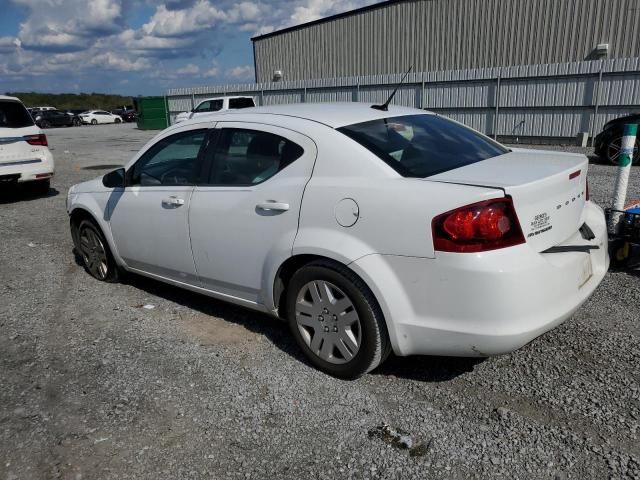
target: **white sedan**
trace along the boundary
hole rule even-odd
[[[223,112],[179,123],[156,136],[123,168],[71,188],[67,198],[74,244],[89,273],[99,280],[113,281],[126,270],[286,319],[299,346],[315,366],[337,377],[354,378],[376,368],[392,350],[398,355],[490,356],[515,350],[567,319],[591,294],[608,270],[607,237],[603,210],[588,200],[587,175],[588,161],[584,155],[517,149],[510,149],[462,125],[432,113],[392,106],[386,112],[361,103],[274,106]]]
[[[109,112],[101,110],[92,110],[79,114],[79,116],[83,124],[88,124],[95,125],[99,124],[118,123],[122,123],[122,118],[118,115],[113,114]]]

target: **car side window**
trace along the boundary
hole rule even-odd
[[[162,139],[153,146],[137,161],[132,170],[129,185],[152,186],[181,185],[192,185],[196,183],[198,175],[198,157],[206,136],[207,129],[200,129],[179,133]]]
[[[212,185],[223,185],[227,186],[252,185],[258,184],[268,179],[289,165],[304,154],[304,150],[300,146],[285,138],[271,133],[254,130],[229,128],[221,130],[215,149],[213,165],[208,181]]]
[[[253,107],[255,106],[254,102],[252,98],[233,98],[229,100],[229,108],[232,109],[239,109]]]
[[[210,106],[209,111],[213,112],[221,110],[223,107],[223,100],[219,99],[220,100],[216,100],[209,102],[211,103]]]
[[[207,101],[200,104],[196,107],[194,111],[197,112],[205,112],[209,111],[211,101]]]

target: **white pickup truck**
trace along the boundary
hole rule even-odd
[[[203,100],[194,108],[189,112],[182,112],[177,115],[175,119],[174,124],[203,115],[213,112],[221,111],[231,109],[240,109],[244,108],[255,107],[255,102],[253,97],[241,96],[231,96],[225,97],[208,98]]]

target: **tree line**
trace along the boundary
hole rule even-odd
[[[16,97],[20,99],[26,107],[47,106],[51,106],[61,110],[74,109],[101,109],[110,110],[116,108],[133,104],[133,97],[110,94],[92,93],[82,93],[78,94],[68,93],[57,94],[30,92],[7,92],[6,95]]]

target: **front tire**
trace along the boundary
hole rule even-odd
[[[287,288],[286,305],[286,313],[289,326],[297,343],[312,364],[324,372],[339,378],[354,379],[374,369],[386,359],[391,349],[383,314],[374,296],[364,282],[349,269],[341,265],[326,261],[317,261],[309,264],[297,271],[292,277]]]
[[[107,242],[101,230],[93,221],[84,219],[78,224],[77,235],[76,248],[82,260],[85,270],[98,280],[108,282],[114,282],[118,281],[119,275],[118,268],[111,253]]]
[[[40,124],[40,128],[45,129],[50,128],[51,126],[51,125],[48,121],[42,120]]]
[[[81,125],[81,121],[79,119],[75,118],[74,118],[72,122],[72,125],[76,127]]]
[[[91,121],[91,125],[97,125],[97,123],[98,123],[96,119],[92,119]]]

